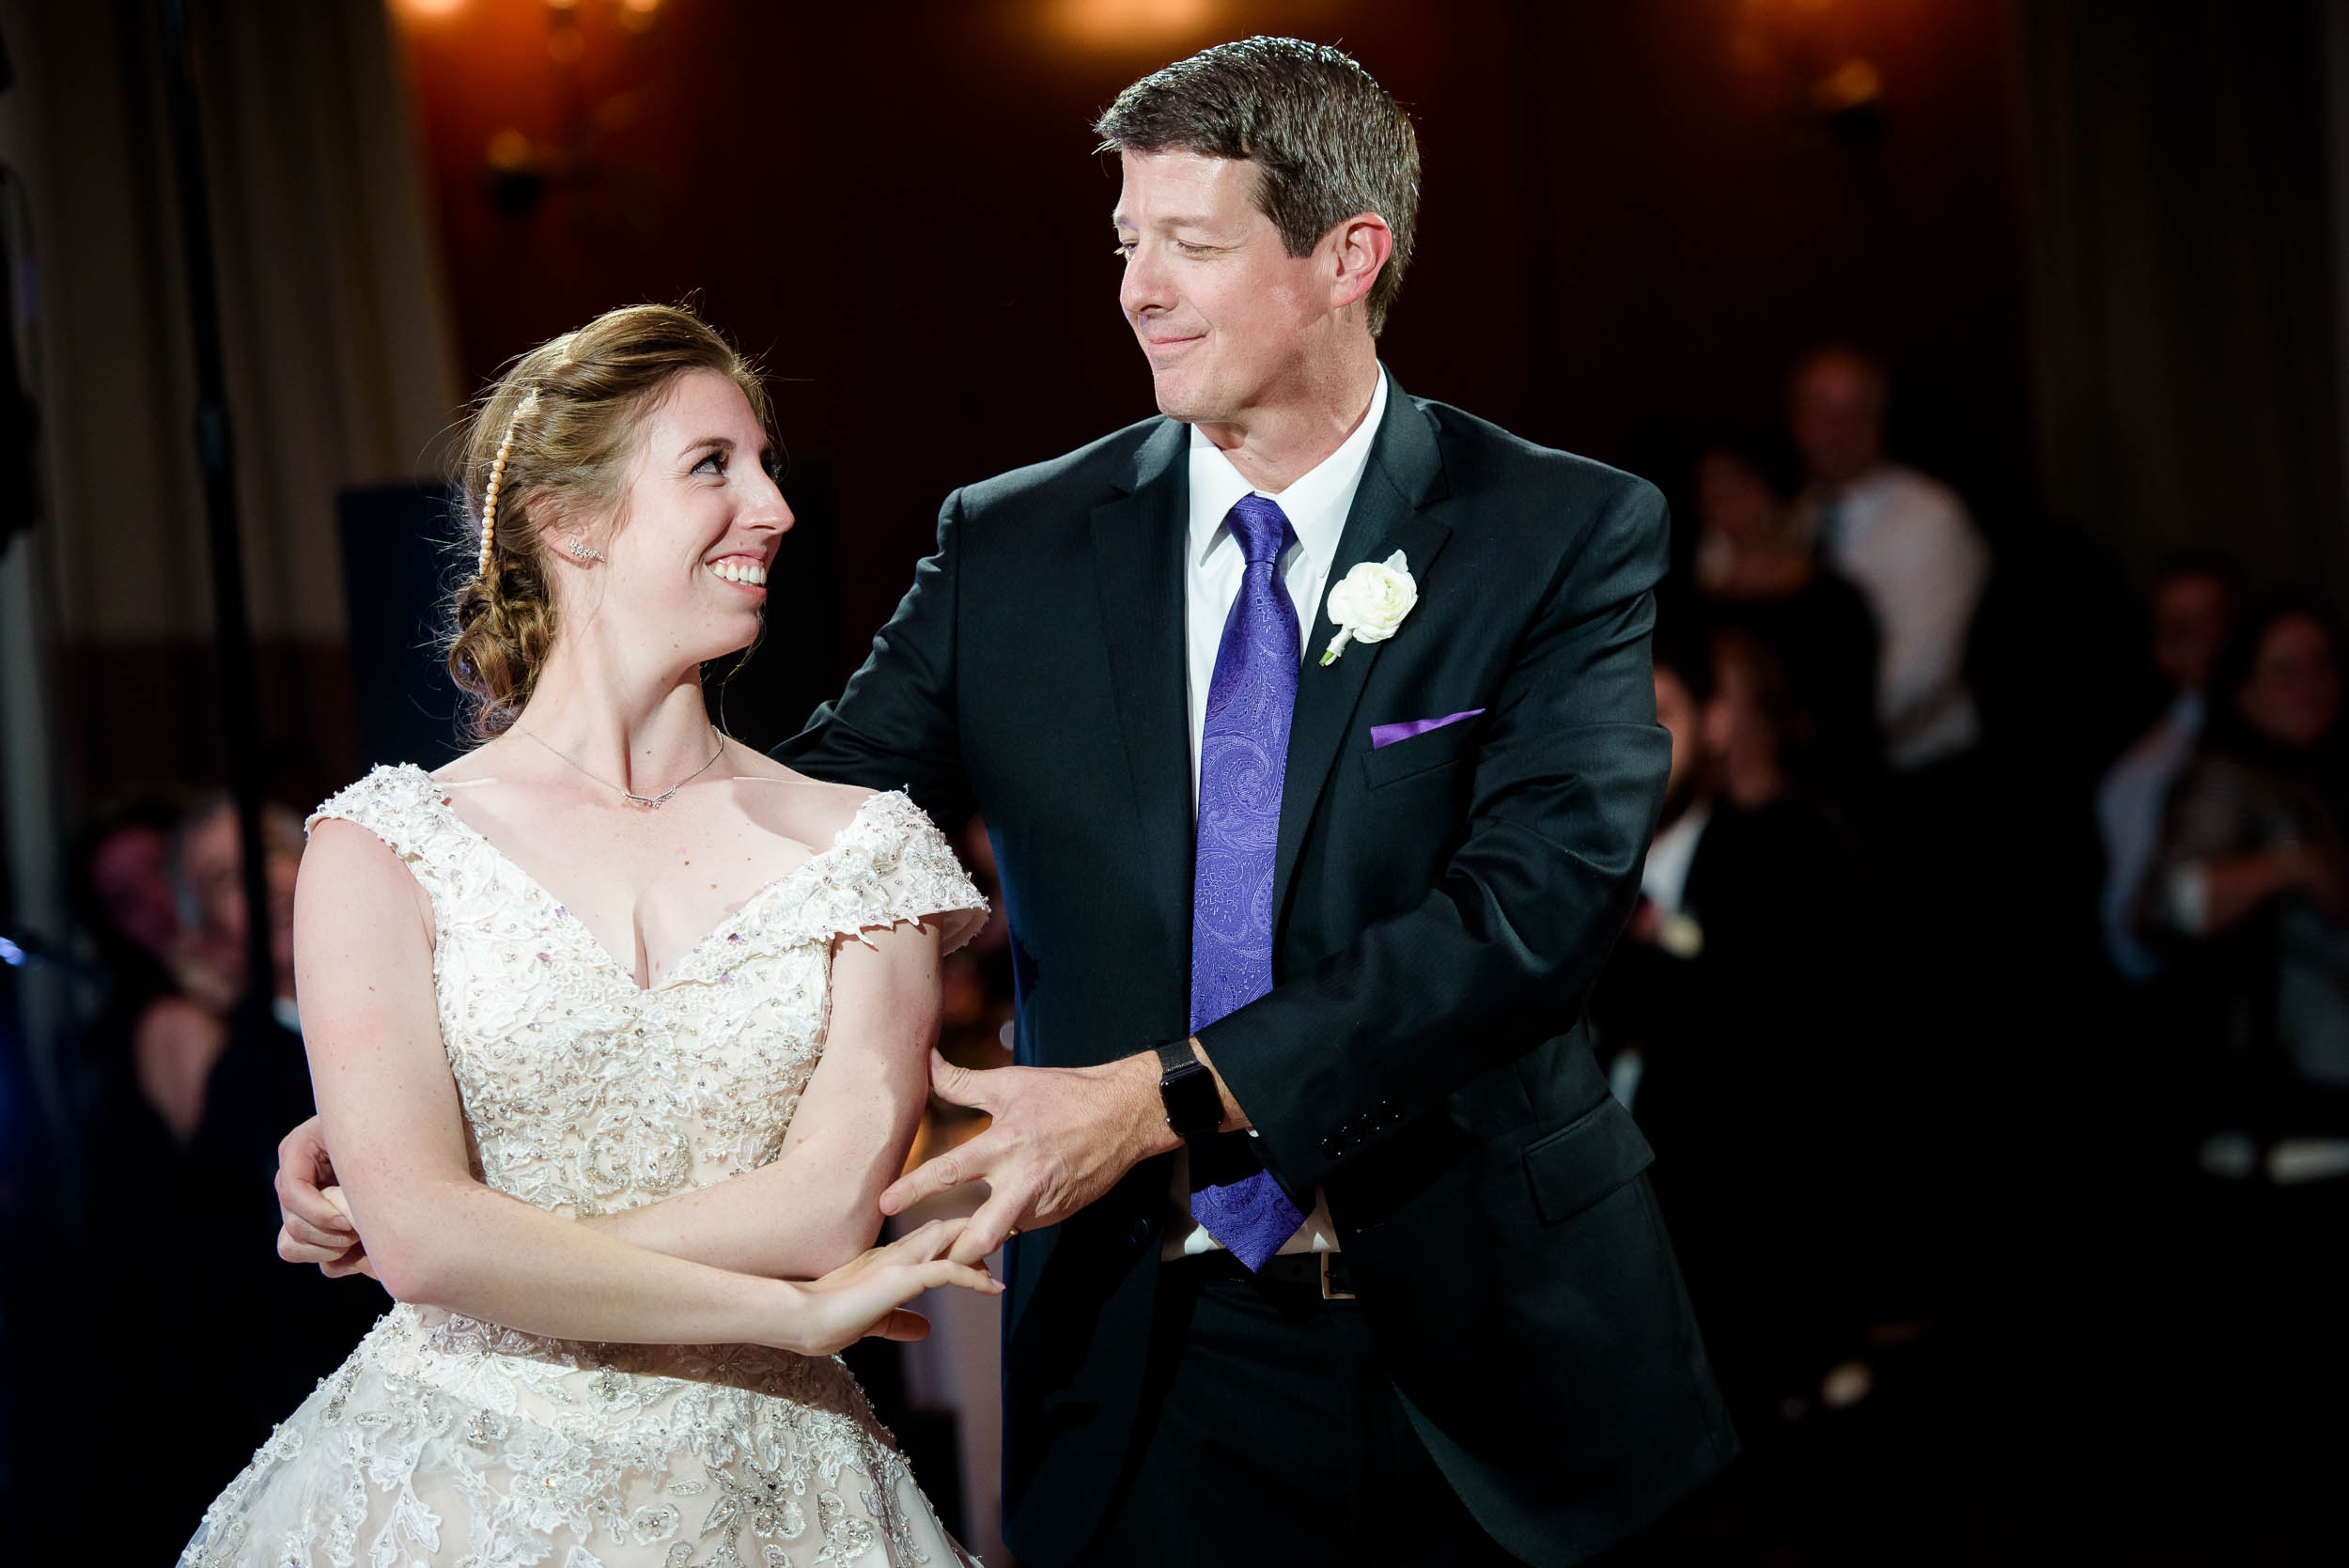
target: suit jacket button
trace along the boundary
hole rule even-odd
[[[1130,1233],[1131,1243],[1138,1248],[1144,1245],[1149,1238],[1151,1228],[1147,1219],[1138,1219],[1133,1224]]]

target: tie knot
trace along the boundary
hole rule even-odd
[[[1226,515],[1225,523],[1243,549],[1245,560],[1252,565],[1267,562],[1276,562],[1295,537],[1287,517],[1273,499],[1251,493],[1239,499]]]

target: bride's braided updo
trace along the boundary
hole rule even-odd
[[[484,740],[506,731],[526,703],[557,633],[543,525],[559,515],[570,528],[591,523],[604,536],[616,524],[643,416],[677,377],[694,370],[715,370],[740,386],[762,427],[770,423],[769,402],[756,369],[714,330],[683,306],[638,305],[612,311],[517,358],[487,391],[474,411],[461,450],[459,477],[478,551],[474,570],[456,595],[447,661],[452,677],[474,700],[472,728]]]

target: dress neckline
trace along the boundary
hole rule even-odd
[[[432,805],[451,825],[517,877],[531,895],[541,901],[558,926],[571,928],[603,970],[640,997],[662,991],[694,970],[696,960],[721,938],[729,935],[756,905],[798,880],[842,850],[846,837],[876,804],[894,792],[877,792],[866,799],[834,834],[830,844],[795,866],[754,889],[738,907],[688,947],[664,975],[650,986],[643,985],[547,887],[482,831],[458,814],[446,794],[446,787],[414,763],[402,763],[399,768],[414,777]]]

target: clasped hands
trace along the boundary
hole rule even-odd
[[[879,1209],[892,1217],[956,1188],[985,1180],[989,1195],[962,1227],[947,1255],[957,1264],[981,1263],[1017,1231],[1059,1223],[1100,1197],[1139,1161],[1180,1146],[1166,1122],[1158,1090],[1160,1071],[1153,1051],[1080,1069],[1010,1066],[978,1071],[957,1066],[931,1052],[931,1087],[941,1099],[988,1112],[988,1129],[900,1177],[880,1194]],[[294,1128],[281,1143],[276,1183],[282,1219],[278,1252],[288,1262],[317,1264],[330,1278],[373,1271],[345,1206],[338,1202],[332,1167],[316,1117]],[[1227,1128],[1247,1125],[1219,1078]]]

